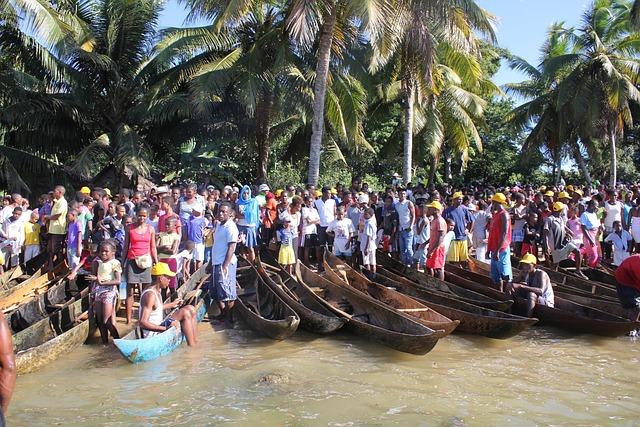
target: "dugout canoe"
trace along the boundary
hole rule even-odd
[[[45,292],[56,282],[55,278],[67,274],[69,270],[64,262],[56,266],[53,272],[48,273],[45,266],[39,269],[28,279],[14,287],[0,294],[0,309],[5,313],[9,312],[13,310],[36,295]]]
[[[396,274],[383,268],[379,267],[378,272],[375,276],[365,271],[368,278],[382,285],[396,290],[410,296],[429,307],[449,318],[461,321],[455,332],[459,332],[480,335],[496,339],[507,339],[519,334],[524,330],[537,323],[538,319],[525,317],[485,308],[454,298],[447,294],[433,291],[427,291],[416,286],[410,279]]]
[[[330,334],[342,328],[347,320],[338,316],[320,304],[304,292],[293,277],[286,271],[273,263],[274,259],[264,250],[260,255],[267,262],[263,265],[260,258],[257,258],[257,267],[260,274],[267,285],[288,305],[297,313],[300,318],[300,327],[305,330],[313,333],[325,335]],[[273,275],[268,272],[267,269],[273,271]]]
[[[62,307],[47,317],[35,323],[28,328],[13,335],[16,368],[19,375],[36,371],[67,353],[71,352],[84,343],[89,336],[93,323],[88,319],[77,322],[76,319],[86,312],[89,307],[89,296],[86,292],[82,298],[70,300]]]
[[[114,344],[123,356],[132,363],[139,363],[149,361],[168,354],[175,350],[185,340],[180,327],[171,327],[165,331],[147,338],[142,338],[139,325],[122,338],[113,340]],[[207,275],[206,270],[208,264],[205,264],[193,274],[192,274],[188,281],[178,288],[176,292],[178,298],[185,298],[189,292],[194,291],[200,288],[209,276]],[[195,304],[197,320],[199,322],[203,319],[206,313],[205,298],[202,294],[195,297]],[[166,303],[170,302],[170,297],[164,302]]]
[[[415,320],[436,331],[440,339],[453,332],[460,322],[456,320],[452,320],[414,299],[406,295],[371,281],[366,277],[338,259],[334,254],[325,254],[324,265],[326,278],[337,285],[347,285],[373,298],[403,314],[411,316]]]
[[[284,302],[274,290],[265,283],[258,271],[250,262],[246,263],[250,268],[238,274],[237,279],[241,288],[238,292],[238,297],[233,307],[234,319],[236,318],[256,333],[275,340],[283,340],[295,333],[300,323],[300,317],[289,305]]]
[[[507,311],[514,302],[511,300],[497,300],[482,294],[451,283],[443,281],[428,274],[422,273],[413,268],[409,268],[381,251],[377,252],[377,263],[387,269],[408,278],[418,286],[448,294],[452,297],[478,306],[500,311]]]
[[[431,351],[438,341],[438,336],[434,330],[398,312],[350,287],[336,285],[298,262],[296,266],[296,274],[299,279],[300,284],[321,297],[326,307],[338,315],[348,320],[345,328],[351,332],[369,340],[389,347],[402,352],[419,355],[423,355]]]
[[[0,277],[0,286],[4,292],[5,291],[10,289],[27,279],[46,264],[48,260],[48,256],[46,252],[44,252],[23,264],[20,264],[3,273]]]

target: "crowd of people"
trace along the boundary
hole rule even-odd
[[[236,254],[242,254],[252,262],[260,245],[278,252],[278,262],[291,272],[298,259],[321,270],[323,251],[328,250],[355,266],[376,270],[378,251],[398,259],[402,263],[443,279],[445,262],[466,264],[472,255],[476,261],[490,264],[492,279],[500,289],[516,293],[530,301],[531,310],[536,303],[554,305],[549,277],[537,265],[541,262],[556,266],[567,259],[575,262],[576,274],[584,277],[583,266],[595,267],[602,263],[617,267],[634,253],[640,253],[640,185],[615,188],[568,185],[534,187],[530,185],[495,188],[491,186],[474,185],[456,189],[446,184],[438,188],[433,185],[402,186],[396,173],[385,191],[374,191],[357,176],[350,184],[317,189],[313,186],[272,189],[266,184],[252,186],[201,186],[191,183],[151,188],[120,189],[115,195],[109,188],[83,187],[71,195],[61,185],[40,197],[35,208],[19,194],[6,195],[0,212],[3,268],[9,268],[47,251],[50,269],[64,259],[74,274],[84,269],[94,283],[92,297],[105,343],[109,332],[116,337],[114,305],[118,298],[125,300],[126,321],[131,323],[135,292],[141,295],[139,319],[146,333],[155,333],[177,321],[192,331],[193,310],[185,306],[165,325],[161,313],[165,296],[207,261],[212,265],[211,297],[218,303],[223,318],[236,299]],[[525,277],[514,280],[511,266],[512,254],[520,260]],[[640,305],[640,285],[624,301],[627,307]],[[189,343],[198,342],[194,335]]]

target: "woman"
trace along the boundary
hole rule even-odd
[[[245,185],[240,192],[240,196],[236,204],[236,215],[238,228],[240,239],[240,248],[246,255],[249,261],[252,262],[255,260],[255,252],[254,248],[258,246],[257,239],[257,230],[259,222],[259,207],[256,199],[251,197],[251,191],[250,187]]]
[[[148,208],[144,207],[139,207],[135,222],[126,228],[123,250],[123,256],[122,263],[125,267],[127,286],[126,311],[126,321],[128,325],[131,321],[134,301],[134,290],[137,286],[140,293],[142,292],[141,286],[149,285],[151,282],[151,269],[152,265],[158,262],[156,249],[155,234],[153,227],[147,223],[149,212]]]
[[[198,205],[202,207],[204,212],[204,204],[198,199],[197,194],[197,185],[193,184],[189,184],[185,190],[185,196],[184,200],[179,203],[178,212],[181,223],[187,228],[193,211],[194,206]],[[188,230],[183,230],[181,232],[183,240],[185,240],[188,234]]]
[[[630,212],[630,232],[633,238],[635,246],[635,253],[640,253],[640,196],[636,200],[635,206]]]

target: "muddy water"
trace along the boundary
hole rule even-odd
[[[228,424],[237,425],[432,425],[436,426],[539,425],[614,425],[631,426],[640,424],[640,342],[629,338],[603,339],[592,337],[569,337],[556,330],[537,328],[505,341],[465,336],[454,336],[441,340],[430,354],[421,357],[403,354],[362,340],[345,333],[329,338],[320,338],[301,332],[288,341],[278,342],[259,338],[247,331],[237,330],[215,332],[209,324],[200,324],[201,345],[193,350],[183,346],[170,355],[146,364],[134,366],[125,361],[113,347],[85,346],[37,373],[19,377],[8,420],[11,426],[91,425],[118,425],[191,426]]]

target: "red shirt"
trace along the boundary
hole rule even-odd
[[[621,285],[633,288],[640,291],[640,255],[633,255],[623,261],[620,266],[616,269],[615,274],[616,281]]]
[[[494,215],[491,221],[489,233],[487,250],[490,252],[494,252],[503,251],[510,246],[511,240],[511,223],[509,213],[505,210],[502,211]],[[506,221],[506,235],[504,243],[499,247],[503,226]]]

